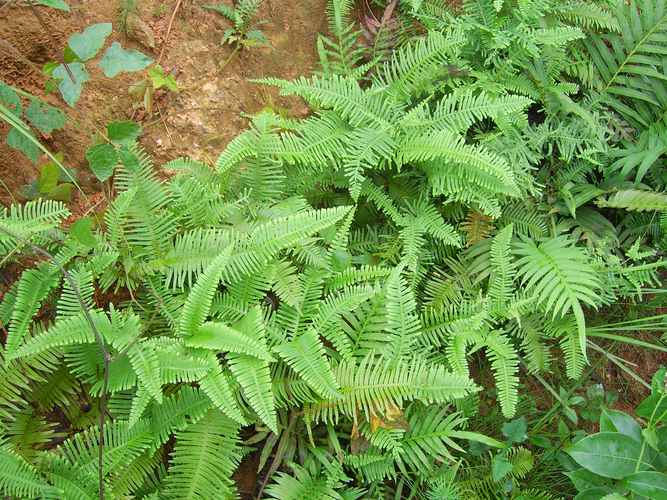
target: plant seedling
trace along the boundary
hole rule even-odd
[[[69,180],[77,173],[74,169],[68,169],[69,177],[53,160],[41,165],[39,177],[29,184],[25,186],[22,191],[23,196],[30,200],[41,198],[66,202],[70,201],[73,185]],[[55,156],[62,165],[63,160],[63,154],[58,152]]]
[[[240,0],[235,8],[224,4],[209,5],[205,5],[204,8],[219,13],[233,23],[233,27],[227,29],[224,33],[222,43],[232,45],[237,48],[248,47],[252,47],[268,44],[268,40],[262,31],[256,28],[267,21],[254,21],[258,10],[263,0]]]
[[[141,105],[149,116],[153,113],[153,105],[156,93],[159,89],[164,89],[169,92],[178,92],[179,88],[173,73],[169,72],[165,72],[163,68],[159,65],[155,65],[148,70],[145,78],[131,85],[129,89],[129,93],[141,101]]]

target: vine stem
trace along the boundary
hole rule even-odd
[[[104,433],[107,409],[107,395],[109,375],[109,366],[112,359],[110,354],[105,344],[103,336],[95,324],[88,308],[75,281],[61,263],[49,252],[43,248],[29,241],[0,225],[0,232],[30,247],[34,252],[43,256],[53,263],[59,270],[72,289],[83,312],[84,316],[94,335],[99,348],[103,356],[103,384],[100,396],[99,405],[99,429],[98,474],[98,483],[99,499],[104,500],[105,496],[104,475],[103,461],[104,457],[105,435]]]
[[[650,428],[653,426],[656,413],[662,402],[667,395],[663,392],[657,403],[653,409],[646,428]],[[644,438],[641,445],[639,457],[638,457],[635,468],[635,473],[639,472],[642,462],[646,447],[646,438]],[[660,417],[658,421],[662,420],[667,412],[666,410]]]
[[[169,37],[171,33],[173,24],[177,13],[183,0],[178,0],[173,10],[168,26],[159,56],[157,60],[158,65],[161,63],[166,47]]]

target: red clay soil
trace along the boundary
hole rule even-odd
[[[65,128],[41,140],[53,152],[63,152],[66,164],[78,169],[81,183],[87,191],[96,191],[99,187],[87,168],[85,152],[99,130],[103,130],[109,121],[133,118],[141,121],[144,131],[141,141],[159,164],[180,156],[187,156],[212,162],[230,140],[246,127],[247,121],[241,113],[255,113],[266,107],[300,116],[308,111],[302,102],[277,97],[276,91],[248,82],[249,78],[272,76],[291,78],[310,72],[317,60],[315,46],[317,34],[326,29],[325,0],[265,0],[257,18],[266,21],[261,27],[271,46],[241,50],[230,58],[232,47],[221,45],[224,30],[231,25],[219,14],[204,10],[201,6],[217,2],[213,0],[183,0],[177,12],[161,63],[166,69],[175,71],[181,91],[158,99],[159,112],[150,117],[135,109],[136,102],[128,93],[129,86],[143,77],[142,73],[124,74],[112,79],[105,77],[95,64],[87,64],[91,77],[75,107],[70,109],[57,95],[46,96],[47,101],[67,111],[70,119]],[[135,48],[157,59],[160,53],[176,0],[137,0],[136,18],[141,28],[130,31],[130,36],[119,32],[121,0],[69,0],[73,12],[66,13],[38,6],[40,15],[49,27],[48,33],[26,5],[17,0],[0,11],[0,79],[43,98],[45,79],[40,70],[44,63],[55,60],[60,62],[68,37],[93,23],[113,22],[114,31],[108,42],[119,41],[126,47]],[[39,168],[4,143],[7,126],[0,125],[0,203],[7,204],[17,197],[21,188],[36,178]]]

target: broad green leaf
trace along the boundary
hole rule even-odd
[[[63,128],[66,123],[66,115],[59,109],[53,106],[47,104],[37,99],[33,99],[26,111],[25,116],[30,123],[44,134],[51,134],[54,130]]]
[[[136,50],[124,50],[118,42],[114,42],[106,51],[99,64],[99,66],[107,77],[114,77],[123,72],[132,72],[139,71],[149,66],[153,61],[151,58]]]
[[[82,33],[77,33],[69,37],[68,45],[81,61],[86,61],[92,58],[97,54],[104,44],[107,37],[111,34],[112,28],[112,23],[101,23],[88,26]]]
[[[97,243],[92,231],[93,221],[91,217],[85,217],[79,219],[72,224],[69,232],[71,236],[84,246],[89,247],[94,247]]]
[[[631,437],[619,433],[604,432],[591,435],[577,442],[566,451],[573,459],[583,467],[601,476],[616,479],[621,479],[635,472],[636,465],[639,458],[641,445]],[[639,468],[645,470],[652,467],[643,461]]]
[[[667,500],[667,475],[660,472],[646,471],[633,474],[625,478],[622,484],[633,493],[644,496],[653,500]]]
[[[41,152],[38,146],[16,128],[11,128],[7,136],[6,141],[9,146],[20,151],[28,157],[33,163],[37,162],[40,156]]]
[[[48,194],[48,198],[54,200],[60,201],[67,202],[71,201],[71,197],[73,186],[73,184],[69,183],[63,183],[58,185]]]
[[[603,498],[611,492],[611,488],[601,487],[587,489],[581,492],[574,497],[574,500],[599,500]]]
[[[38,185],[39,192],[43,194],[48,194],[56,188],[60,177],[60,169],[55,163],[51,162],[45,164],[41,167]]]
[[[35,4],[45,6],[64,11],[69,12],[70,8],[68,4],[63,0],[36,0]]]
[[[65,63],[69,63],[82,62],[78,55],[68,46],[66,46],[63,53],[63,60]]]
[[[120,121],[118,122],[112,122],[107,125],[107,133],[110,140],[115,143],[123,145],[130,145],[135,142],[142,132],[142,129],[140,125],[131,121]]]
[[[487,446],[492,447],[498,448],[502,448],[506,445],[504,443],[488,436],[476,432],[466,431],[458,431],[454,430],[449,433],[449,437],[467,440],[472,442],[481,443]]]
[[[54,69],[52,75],[59,80],[58,87],[64,100],[69,106],[73,107],[79,99],[84,83],[90,79],[89,75],[83,63],[76,63],[67,64],[74,79],[74,81],[62,63]]]
[[[604,409],[601,413],[599,422],[600,428],[600,432],[618,432],[628,436],[639,442],[641,441],[641,428],[633,418],[625,413],[617,410],[609,409]]]
[[[570,472],[565,472],[565,475],[567,475],[573,483],[578,491],[584,491],[593,488],[607,487],[611,484],[610,480],[602,477],[584,468],[580,468]]]
[[[653,414],[656,420],[662,415],[667,415],[667,397],[663,398],[661,394],[655,393],[649,396],[640,403],[634,411],[637,415],[646,419],[650,419]]]
[[[505,423],[502,427],[502,434],[506,437],[508,442],[513,443],[517,443],[524,442],[527,438],[527,426],[526,422],[525,417],[522,417]]]
[[[0,81],[0,102],[8,108],[10,112],[16,116],[17,118],[21,118],[22,112],[22,106],[21,99],[12,87]]]
[[[659,452],[659,441],[657,433],[655,427],[647,427],[642,430],[641,434],[644,439],[648,445],[655,450]]]
[[[154,88],[157,89],[164,87],[173,92],[178,92],[178,86],[174,75],[170,73],[165,73],[162,67],[157,65],[148,70],[148,74],[152,82]]]
[[[109,178],[113,173],[114,168],[118,162],[116,151],[113,145],[106,143],[93,146],[86,151],[86,159],[88,162],[91,170],[99,181],[103,182]]]

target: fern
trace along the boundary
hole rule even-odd
[[[506,337],[501,333],[494,331],[486,337],[485,342],[487,349],[487,355],[491,361],[491,367],[494,373],[498,394],[499,401],[503,415],[507,418],[512,418],[515,413],[518,400],[518,357],[515,350]]]
[[[647,126],[655,119],[656,111],[659,115],[665,103],[663,94],[660,90],[664,76],[655,68],[661,66],[661,51],[660,47],[667,25],[667,13],[662,2],[655,0],[640,0],[629,3],[618,1],[613,9],[614,17],[620,28],[620,33],[603,36],[593,36],[585,43],[599,76],[599,100],[612,108],[632,123]]]
[[[196,423],[176,433],[176,444],[171,457],[170,472],[165,491],[168,498],[197,498],[202,499],[216,497],[228,498],[235,496],[235,487],[230,479],[232,471],[237,467],[241,457],[241,449],[238,434],[238,425],[214,410],[212,410]]]
[[[202,325],[209,313],[213,298],[214,293],[218,285],[219,281],[230,258],[232,250],[232,246],[228,246],[215,258],[202,274],[192,289],[186,302],[183,307],[183,312],[179,326],[179,334],[182,336],[190,336],[196,333]]]
[[[538,245],[531,241],[524,240],[516,245],[515,253],[521,257],[517,262],[518,272],[529,291],[537,296],[539,302],[556,317],[572,311],[577,323],[580,350],[585,354],[586,346],[585,320],[582,303],[596,307],[597,294],[596,289],[600,287],[600,282],[587,256],[582,250],[572,246],[567,237],[558,237],[544,241]]]
[[[291,368],[304,379],[313,390],[323,398],[336,399],[340,397],[337,381],[325,357],[324,349],[314,330],[310,329],[290,342],[276,347],[275,349]]]
[[[600,199],[596,202],[600,207],[621,208],[632,211],[659,211],[663,212],[667,210],[667,194],[631,189],[616,192],[607,199]]]

